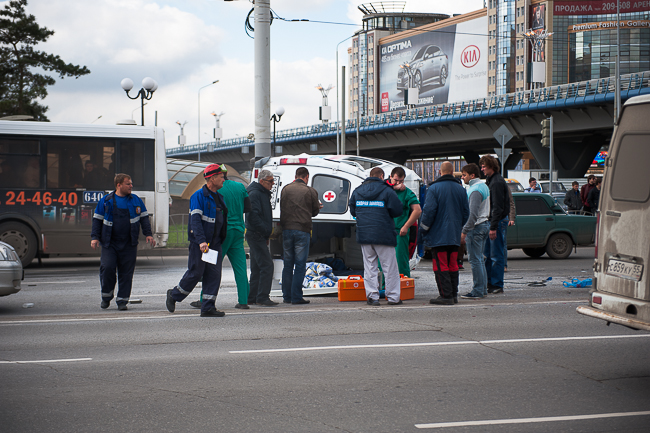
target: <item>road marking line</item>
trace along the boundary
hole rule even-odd
[[[574,337],[558,337],[540,338],[518,339],[502,340],[462,341],[438,342],[408,343],[383,344],[361,345],[323,346],[270,349],[236,350],[232,351],[228,353],[235,354],[262,353],[289,352],[331,350],[364,349],[373,348],[421,347],[438,346],[471,345],[532,342],[565,341],[607,339],[630,338],[639,338],[650,337],[650,334],[641,334],[639,335],[594,336]]]
[[[640,411],[638,412],[626,412],[584,415],[567,416],[545,417],[510,419],[490,420],[472,421],[456,422],[450,422],[423,424],[415,424],[415,428],[424,429],[442,428],[453,427],[478,426],[508,424],[538,423],[545,422],[583,420],[609,418],[639,416],[645,416],[650,415],[650,411]]]
[[[36,364],[45,363],[49,363],[68,362],[91,361],[93,358],[77,358],[75,359],[67,359],[45,360],[39,360],[17,361],[0,361],[0,364],[23,364],[38,363]]]
[[[72,280],[56,281],[46,280],[40,281],[36,281],[29,279],[27,280],[23,280],[25,283],[30,284],[63,284],[80,283],[84,283],[87,281],[85,280]]]

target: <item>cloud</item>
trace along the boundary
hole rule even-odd
[[[65,62],[87,66],[91,71],[91,75],[75,83],[74,80],[63,80],[56,86],[88,90],[100,88],[109,89],[117,85],[122,78],[129,76],[137,82],[146,76],[152,76],[161,84],[169,84],[183,79],[194,69],[224,61],[219,54],[219,44],[224,38],[223,30],[205,23],[197,16],[170,6],[164,6],[145,0],[105,0],[101,1],[69,0],[36,0],[29,3],[28,10],[37,17],[38,23],[56,32],[41,49],[61,56]]]

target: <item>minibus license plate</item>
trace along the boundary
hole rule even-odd
[[[615,276],[636,281],[640,280],[643,270],[643,265],[631,263],[613,259],[609,259],[606,274]]]

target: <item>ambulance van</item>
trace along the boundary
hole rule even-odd
[[[293,156],[289,155],[266,158],[257,161],[251,174],[251,181],[257,181],[260,170],[268,170],[274,175],[275,181],[272,191],[272,203],[274,227],[279,226],[281,192],[283,187],[294,181],[297,168],[304,167],[309,170],[309,185],[315,189],[323,206],[319,214],[313,218],[313,228],[308,261],[317,261],[327,258],[337,258],[342,260],[348,269],[363,270],[363,265],[360,246],[356,242],[356,222],[350,213],[348,205],[351,194],[369,175],[372,168],[379,167],[383,169],[387,179],[393,168],[401,165],[379,159],[349,155],[317,155],[301,154]],[[406,172],[405,185],[418,196],[421,183],[421,179],[414,171],[402,166]],[[282,246],[280,238],[270,240],[271,255],[278,260],[282,254]]]
[[[650,330],[650,280],[647,267],[650,260],[650,179],[647,168],[650,157],[650,95],[633,97],[625,103],[619,124],[614,130],[605,164],[603,182],[601,188],[597,224],[593,287],[588,306],[581,306],[576,310],[582,314],[640,330]]]

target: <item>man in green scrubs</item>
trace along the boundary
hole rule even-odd
[[[396,256],[400,274],[410,278],[409,253],[409,230],[411,226],[417,222],[421,214],[421,209],[418,198],[410,189],[405,186],[404,181],[406,174],[402,167],[395,167],[392,171],[388,182],[392,185],[402,204],[403,208],[402,215],[394,219],[396,228],[399,232],[396,249]]]

